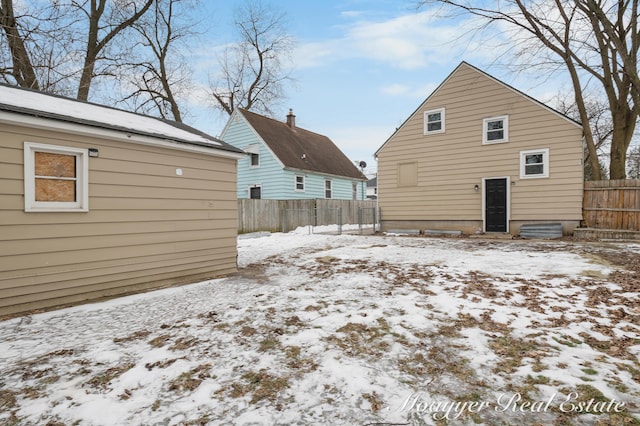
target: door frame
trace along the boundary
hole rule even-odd
[[[502,179],[506,181],[506,232],[509,233],[510,231],[510,215],[511,211],[510,206],[511,197],[510,193],[510,189],[511,185],[510,176],[498,176],[494,177],[482,177],[482,210],[483,232],[487,233],[486,228],[486,181],[489,180]]]

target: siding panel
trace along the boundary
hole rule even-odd
[[[14,126],[0,125],[3,141],[0,151],[0,315],[68,303],[201,279],[235,271],[237,246],[236,160],[226,158],[102,139]],[[24,141],[83,148],[97,148],[100,156],[89,158],[89,213],[54,212],[24,212],[23,145]],[[183,169],[180,177],[175,170]]]
[[[511,219],[530,221],[553,219],[579,221],[582,216],[582,130],[576,125],[518,93],[484,75],[466,64],[462,64],[449,78],[403,125],[378,152],[378,192],[383,221],[412,220],[482,220],[482,191],[473,191],[474,184],[482,188],[482,178],[510,177]],[[549,148],[549,177],[540,179],[520,179],[520,151]],[[502,115],[509,115],[509,140],[505,143],[482,145],[482,119]],[[423,135],[423,111],[445,107],[445,134]],[[410,161],[418,161],[418,182],[416,188],[402,188],[397,180],[397,165]]]

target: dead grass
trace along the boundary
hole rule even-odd
[[[295,371],[296,375],[300,376],[302,374],[308,373],[314,371],[318,368],[318,363],[311,357],[306,357],[302,356],[302,348],[298,346],[289,346],[284,349],[284,354],[286,358],[286,366],[291,369]]]
[[[145,366],[149,371],[153,370],[155,368],[165,368],[171,365],[177,361],[179,359],[184,359],[184,357],[180,358],[175,358],[161,361],[157,361],[153,363],[146,363]]]
[[[193,391],[198,388],[203,381],[211,377],[210,372],[211,364],[207,363],[208,364],[202,364],[188,371],[181,374],[169,383],[169,390],[179,393],[183,393]]]
[[[166,345],[168,341],[172,338],[172,335],[168,334],[164,334],[162,335],[154,338],[149,341],[148,342],[149,345],[156,347],[161,347]]]
[[[200,341],[196,338],[190,337],[180,337],[175,340],[174,344],[169,347],[169,349],[174,351],[181,350],[190,349],[188,348],[196,347]]]
[[[384,318],[378,318],[375,324],[368,325],[350,322],[335,331],[341,335],[335,335],[331,336],[326,339],[329,343],[338,347],[348,356],[363,356],[377,358],[382,357],[389,349],[390,343],[387,337],[390,333],[390,329],[388,324]]]
[[[378,394],[374,391],[372,393],[368,393],[362,394],[362,398],[370,403],[371,411],[375,413],[376,412],[380,411],[384,406],[384,402]]]
[[[289,379],[286,377],[280,377],[269,374],[264,368],[258,371],[249,371],[241,376],[243,382],[230,384],[230,396],[234,398],[242,397],[251,393],[250,403],[255,404],[265,399],[273,403],[280,393],[289,386]]]
[[[547,351],[546,344],[542,344],[537,341],[511,337],[512,336],[499,336],[489,341],[489,346],[501,359],[497,364],[493,371],[497,374],[509,374],[515,372],[518,367],[522,366],[525,358],[537,360],[544,356]]]
[[[114,338],[113,341],[115,343],[126,343],[134,341],[143,339],[147,337],[151,334],[151,332],[147,330],[139,330],[127,336],[119,338],[119,337]]]
[[[18,393],[12,390],[6,388],[5,389],[3,385],[0,389],[3,389],[0,393],[0,411],[9,411],[13,409],[17,408],[17,398]]]
[[[94,389],[103,391],[108,389],[112,381],[123,374],[128,371],[135,366],[135,363],[129,362],[124,363],[110,368],[99,374],[95,375],[87,381],[84,384]]]

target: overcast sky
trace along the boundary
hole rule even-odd
[[[329,136],[352,161],[367,161],[369,173],[376,170],[373,154],[393,132],[447,76],[463,60],[546,103],[558,92],[545,81],[511,73],[506,69],[502,36],[496,28],[494,35],[471,36],[468,31],[474,25],[466,19],[442,19],[434,10],[416,9],[414,0],[326,0],[318,1],[284,0],[263,1],[286,13],[289,33],[298,41],[292,60],[296,85],[288,88],[280,116],[283,121],[290,107],[295,111],[298,126]],[[210,29],[204,48],[194,53],[194,65],[204,75],[215,63],[214,55],[226,44],[233,41],[233,10],[240,0],[202,0],[207,9],[207,23]],[[219,135],[228,117],[194,105],[190,107],[189,123],[213,135]]]

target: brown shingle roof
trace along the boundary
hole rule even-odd
[[[291,128],[285,123],[240,108],[240,112],[283,164],[286,168],[290,168],[365,180],[367,179],[344,154],[328,137],[297,127]]]

